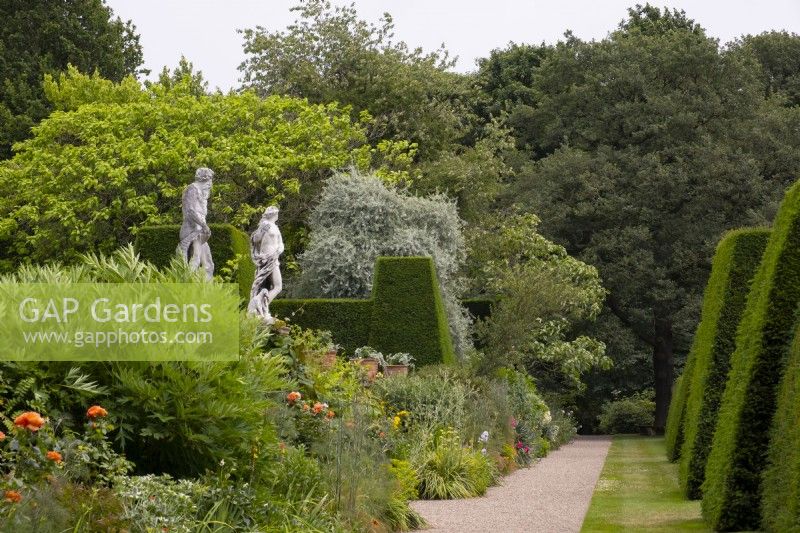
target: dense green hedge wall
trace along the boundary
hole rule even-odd
[[[690,351],[682,374],[676,379],[673,389],[668,414],[665,431],[665,438],[666,452],[668,460],[672,462],[676,461],[680,455],[680,451],[683,440],[683,424],[684,420],[688,386],[693,370],[695,359]]]
[[[727,380],[730,364],[730,357],[734,350],[737,329],[741,320],[751,281],[761,261],[769,236],[769,229],[744,229],[730,232],[720,241],[713,260],[711,274],[705,291],[701,318],[687,362],[688,371],[684,372],[684,387],[680,393],[685,394],[682,432],[683,441],[680,447],[680,464],[679,475],[681,486],[687,496],[692,499],[700,498],[706,463],[716,425],[720,402]]]
[[[371,299],[277,299],[270,305],[273,315],[286,318],[305,327],[332,331],[335,340],[350,354],[358,347],[369,345],[385,353],[410,352],[420,365],[455,361],[455,354],[433,261],[428,257],[379,257],[376,262]],[[227,224],[209,224],[213,234],[209,242],[217,273],[233,259],[241,297],[247,302],[254,275],[254,267],[250,259],[248,238],[244,233]],[[135,246],[142,258],[158,266],[166,266],[175,255],[180,227],[175,225],[141,227],[137,235]]]
[[[491,298],[475,297],[477,298],[469,298],[465,299],[461,302],[467,309],[472,317],[483,320],[488,318],[491,314],[491,308],[495,303],[496,300]]]
[[[456,362],[455,353],[433,261],[430,257],[379,257],[376,262],[373,291],[373,313],[368,344],[383,353],[408,352],[415,356],[418,365]]]
[[[800,297],[800,181],[789,189],[779,211],[763,258],[752,284],[742,320],[737,331],[735,351],[731,357],[731,369],[719,412],[719,417],[706,469],[702,507],[705,518],[713,528],[720,530],[751,530],[760,527],[760,494],[762,473],[766,466],[768,438],[776,403],[776,394],[794,331],[795,314]]]
[[[229,224],[209,224],[212,234],[209,242],[215,267],[215,272],[220,273],[223,268],[236,268],[235,278],[239,285],[240,295],[245,301],[249,300],[250,289],[254,278],[254,266],[250,258],[249,249],[249,240],[246,234]],[[179,240],[180,225],[146,226],[139,229],[135,241],[135,248],[142,258],[160,267],[166,266],[175,255]]]
[[[273,301],[270,305],[270,311],[275,316],[288,319],[307,328],[332,331],[335,340],[348,354],[352,354],[357,348],[368,345],[373,304],[371,299],[279,299]]]
[[[800,329],[797,329],[779,392],[776,411],[773,421],[768,458],[768,466],[763,477],[762,528],[767,531],[779,533],[794,531],[800,531]]]
[[[378,257],[376,264],[371,298],[362,300],[344,299],[278,299],[271,303],[271,311],[275,316],[288,318],[301,326],[331,331],[335,340],[350,354],[358,347],[369,345],[384,353],[409,352],[415,357],[418,365],[455,362],[455,355],[432,259],[427,257]]]

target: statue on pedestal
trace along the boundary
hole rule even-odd
[[[284,251],[282,236],[277,224],[279,209],[274,206],[269,206],[265,211],[256,229],[250,236],[251,257],[256,267],[255,278],[251,290],[251,296],[248,308],[248,313],[260,317],[268,324],[274,323],[274,318],[270,315],[269,304],[282,291],[282,279],[279,262],[279,257]]]
[[[202,266],[205,270],[207,279],[212,280],[214,271],[214,265],[208,243],[211,233],[210,229],[206,221],[207,211],[207,202],[211,190],[214,173],[211,169],[203,167],[196,170],[195,181],[184,189],[182,200],[183,222],[180,231],[180,241],[177,252],[189,263],[193,270]]]

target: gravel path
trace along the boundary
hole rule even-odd
[[[428,533],[484,533],[489,532],[516,533],[546,533],[579,532],[611,443],[610,437],[578,437],[571,443],[563,446],[530,468],[519,470],[504,478],[499,486],[490,488],[484,497],[457,500],[415,501],[411,506],[424,516],[429,525]]]

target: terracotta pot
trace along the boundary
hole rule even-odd
[[[409,365],[386,365],[384,368],[384,375],[388,377],[391,376],[407,376],[409,371]]]
[[[379,361],[374,358],[363,358],[358,360],[358,363],[366,368],[367,372],[367,376],[370,381],[374,379],[378,371],[379,365]]]
[[[329,350],[324,354],[322,361],[322,366],[325,368],[331,368],[335,365],[337,356],[337,350]]]

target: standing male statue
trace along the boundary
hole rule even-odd
[[[270,315],[269,304],[282,291],[282,279],[279,262],[279,257],[284,251],[282,236],[277,224],[279,209],[273,205],[265,210],[256,229],[250,236],[251,256],[256,268],[255,278],[251,290],[251,297],[248,307],[248,313],[261,317],[267,323],[274,323],[274,318]]]
[[[182,205],[183,221],[180,231],[180,241],[177,252],[189,263],[193,270],[202,265],[205,270],[208,281],[212,279],[214,271],[214,265],[208,243],[211,233],[210,229],[206,221],[207,211],[207,202],[211,190],[214,173],[211,169],[203,167],[196,170],[194,182],[185,188],[182,198]]]

